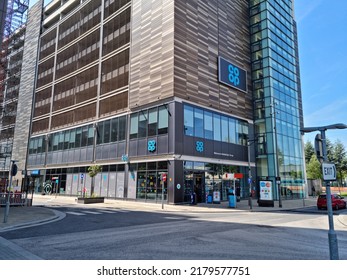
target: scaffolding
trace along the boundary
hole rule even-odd
[[[23,54],[27,15],[29,4],[29,0],[5,0],[0,8],[0,35],[2,35],[0,49],[0,177],[5,176],[4,172],[9,170],[9,164],[11,157],[13,142],[15,122],[16,122],[17,109]]]

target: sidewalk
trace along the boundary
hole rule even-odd
[[[194,213],[199,212],[203,213],[240,211],[257,212],[296,211],[303,208],[316,206],[316,198],[311,198],[295,200],[282,200],[282,208],[279,208],[277,200],[274,207],[259,207],[256,200],[252,200],[252,209],[250,209],[248,199],[238,202],[236,208],[228,208],[228,202],[222,202],[219,204],[209,204],[203,203],[196,205],[172,205],[157,203],[150,203],[146,202],[105,199],[105,203],[97,204],[77,204],[74,197],[33,195],[33,207],[10,207],[7,223],[3,223],[4,217],[5,207],[0,207],[0,235],[4,232],[22,228],[35,226],[60,220],[66,217],[64,213],[48,208],[51,206],[59,206],[111,208],[118,208],[137,211],[178,212]],[[13,243],[1,237],[0,238],[0,260],[10,260],[17,259],[21,260],[28,259],[38,259],[38,257],[24,250]],[[347,226],[347,212],[341,209],[338,213],[338,219],[343,225]]]

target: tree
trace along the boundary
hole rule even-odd
[[[305,144],[304,148],[305,154],[305,159],[306,165],[309,163],[312,156],[313,155],[315,154],[315,150],[313,144],[309,141],[308,140]]]
[[[346,150],[344,146],[340,140],[336,140],[334,144],[331,149],[331,160],[335,165],[337,173],[337,178],[341,185],[342,185],[343,177],[343,173],[347,171],[347,154]]]
[[[318,157],[314,154],[313,154],[306,168],[307,176],[308,179],[322,179],[321,165],[317,158]]]
[[[94,166],[89,166],[88,169],[88,174],[91,178],[91,195],[95,194],[94,193],[95,176],[100,172],[102,171],[102,167],[99,165],[92,165]]]

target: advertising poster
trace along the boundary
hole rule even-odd
[[[270,181],[260,181],[260,199],[263,200],[273,200],[272,186],[272,182]]]

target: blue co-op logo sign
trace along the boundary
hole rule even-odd
[[[247,77],[246,72],[245,70],[238,67],[237,66],[221,57],[218,57],[219,79],[220,82],[232,87],[236,88],[242,91],[247,92]]]

